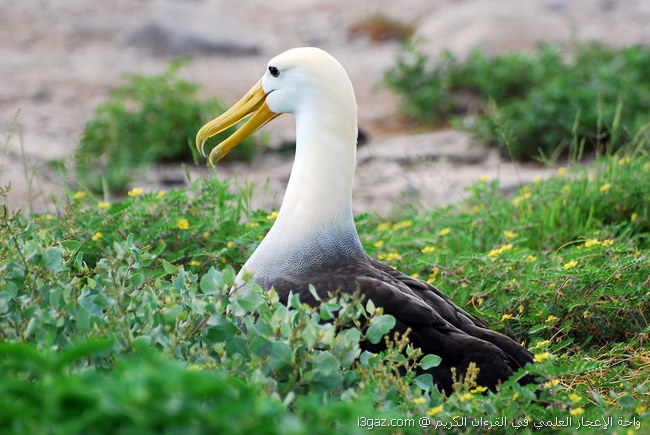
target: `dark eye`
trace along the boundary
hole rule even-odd
[[[269,69],[270,74],[274,77],[278,77],[280,73],[280,72],[277,68],[273,66],[269,66],[268,71]]]

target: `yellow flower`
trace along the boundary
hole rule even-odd
[[[97,241],[103,237],[103,236],[101,232],[97,232],[92,236],[92,240],[95,241]]]
[[[412,277],[417,279],[419,278],[419,274],[418,273],[414,273],[410,275]]]
[[[512,314],[503,314],[501,320],[501,321],[508,320],[512,318]]]
[[[189,228],[189,222],[187,219],[183,218],[177,220],[176,225],[179,229],[184,230],[185,230]]]
[[[507,231],[507,230],[503,232],[503,233],[506,238],[515,238],[517,234],[511,231]]]
[[[485,183],[491,180],[491,176],[487,174],[483,174],[479,179],[480,182]]]
[[[143,189],[139,187],[136,187],[128,191],[128,196],[135,197],[143,194]]]
[[[484,302],[484,298],[479,298],[477,301],[478,305],[482,305]]]
[[[553,315],[549,315],[546,319],[545,322],[549,323],[559,319],[557,317]]]
[[[587,318],[589,316],[589,312],[588,311],[584,311],[583,314],[583,318]]]
[[[427,415],[431,416],[436,415],[443,411],[443,405],[439,405],[430,409],[427,413]]]
[[[600,192],[602,192],[606,191],[610,189],[611,185],[610,183],[606,183],[599,187]]]
[[[468,400],[472,398],[473,396],[473,394],[471,393],[464,393],[458,398],[462,401]]]
[[[385,258],[389,261],[394,260],[401,260],[402,258],[400,254],[393,252],[388,254],[387,254]]]
[[[210,235],[208,232],[204,232],[203,234],[203,238],[206,239],[207,239],[211,236]]]
[[[382,240],[380,240],[376,242],[375,241],[374,245],[376,248],[380,248],[384,245],[384,241]]]
[[[635,222],[637,220],[638,216],[638,214],[636,213],[632,213],[631,217],[630,215],[630,220],[631,222]]]
[[[234,242],[230,241],[227,243],[227,247],[230,248],[234,247]]]
[[[438,235],[443,236],[448,235],[451,231],[451,229],[449,228],[442,228],[438,233]]]
[[[522,305],[520,305],[518,309],[518,311],[521,315],[524,311],[524,306]]]
[[[624,165],[631,162],[633,160],[628,156],[623,158],[622,158],[618,160],[619,165]]]
[[[638,414],[643,414],[646,410],[647,409],[646,406],[640,405],[635,408],[635,412]]]
[[[390,223],[384,222],[377,227],[378,232],[379,231],[384,231],[388,230],[391,226]]]
[[[159,199],[166,195],[166,192],[164,191],[160,191],[156,194],[156,198]]]
[[[104,209],[110,206],[110,203],[108,202],[99,202],[98,205],[99,208]]]
[[[519,393],[514,393],[512,396],[512,400],[516,400],[519,396]]]
[[[532,181],[533,181],[534,184],[538,184],[542,182],[543,181],[542,177],[538,176],[534,177]]]
[[[526,259],[528,262],[532,262],[536,261],[537,257],[532,255],[528,255]]]
[[[566,271],[566,269],[570,269],[576,266],[579,263],[575,260],[573,260],[569,262],[565,264],[564,265],[563,267]]]
[[[192,260],[190,262],[191,267],[192,266],[198,266],[201,264],[198,261]]]
[[[397,223],[393,226],[393,230],[397,230],[410,227],[414,223],[410,220],[406,220]]]
[[[251,222],[246,225],[248,227],[255,227],[259,226],[259,223],[257,222]]]
[[[487,389],[487,387],[482,386],[478,386],[471,390],[472,393],[481,393],[486,391]]]
[[[607,239],[602,242],[602,244],[604,247],[612,245],[614,242],[614,240],[612,239]]]
[[[80,199],[84,198],[86,196],[86,192],[84,191],[77,191],[73,196],[73,198],[77,200]]]
[[[574,416],[581,415],[584,411],[585,410],[581,407],[576,408],[572,409],[569,411],[570,415]]]
[[[422,397],[417,397],[419,398],[413,399],[414,403],[419,404],[423,404],[427,401],[426,398]]]
[[[434,252],[436,247],[428,245],[430,246],[425,246],[425,247],[421,249],[421,252],[425,254],[428,253]]]
[[[582,397],[574,393],[573,393],[569,395],[569,399],[575,402],[578,402],[582,400]]]
[[[541,362],[550,358],[551,356],[552,355],[548,352],[542,352],[544,353],[536,354],[534,356],[534,362]]]
[[[591,247],[592,246],[601,244],[601,242],[597,239],[587,239],[584,246],[587,248]]]
[[[273,220],[277,219],[278,215],[278,213],[277,211],[273,211],[272,213],[266,216],[266,219],[269,220]]]
[[[567,175],[568,171],[565,167],[559,167],[557,171],[558,175],[563,176]]]
[[[514,198],[512,202],[514,206],[519,206],[524,200],[528,199],[533,195],[529,192],[525,192],[525,193],[518,197]]]

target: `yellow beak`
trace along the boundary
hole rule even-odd
[[[245,96],[228,110],[220,116],[206,124],[198,131],[196,138],[196,146],[200,153],[205,157],[204,146],[207,139],[223,131],[232,126],[250,114],[254,113],[252,117],[239,129],[225,140],[216,146],[210,153],[208,160],[211,166],[213,166],[238,144],[251,135],[264,125],[280,115],[270,110],[265,101],[267,96],[262,87],[261,79]]]

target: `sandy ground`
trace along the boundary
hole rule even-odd
[[[401,49],[398,41],[373,42],[365,36],[351,35],[350,27],[378,12],[413,25],[423,46],[431,55],[448,48],[463,57],[475,45],[493,53],[528,47],[539,41],[569,42],[573,40],[598,39],[617,46],[650,42],[650,1],[582,0],[524,1],[450,0],[367,0],[299,1],[171,0],[91,2],[84,0],[5,0],[0,8],[0,121],[3,130],[0,145],[0,186],[12,184],[6,202],[13,208],[22,207],[36,212],[53,211],[50,196],[59,194],[66,182],[52,171],[47,162],[52,159],[70,161],[86,122],[92,117],[94,109],[120,81],[120,74],[127,72],[150,74],[162,72],[170,60],[186,54],[194,59],[181,75],[204,85],[204,93],[235,102],[260,76],[268,58],[294,46],[315,45],[330,51],[346,68],[355,87],[359,106],[359,123],[372,140],[360,150],[355,191],[355,211],[376,210],[385,212],[408,203],[423,208],[458,200],[469,183],[485,174],[500,179],[506,188],[548,174],[552,169],[512,164],[473,140],[466,133],[450,130],[416,135],[398,128],[396,98],[379,84],[384,71],[393,64]],[[256,205],[277,208],[292,164],[286,158],[265,154],[247,165],[229,161],[219,170],[218,177],[251,178],[257,187]],[[157,167],[135,184],[151,189],[170,188],[162,181],[179,177],[180,167]],[[274,142],[292,138],[292,119],[285,117],[268,127]],[[190,169],[197,176],[208,176],[204,168]]]

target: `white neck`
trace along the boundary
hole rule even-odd
[[[351,202],[352,189],[356,157],[356,138],[357,134],[356,105],[352,94],[352,105],[347,102],[321,100],[318,105],[309,104],[296,111],[296,152],[292,171],[282,205],[274,225],[243,268],[256,273],[275,274],[280,267],[291,268],[291,262],[303,262],[305,257],[339,256],[358,255],[363,252],[354,223]]]

